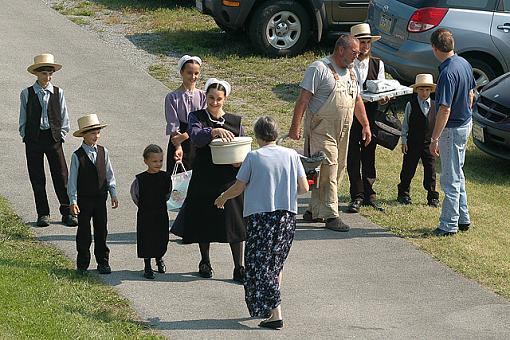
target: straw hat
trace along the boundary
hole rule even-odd
[[[96,114],[91,114],[80,117],[78,120],[78,123],[79,129],[73,133],[73,136],[78,137],[83,137],[84,134],[88,131],[96,129],[101,129],[107,126],[107,124],[101,124]]]
[[[431,87],[433,92],[435,91],[436,85],[433,81],[433,76],[430,74],[418,74],[415,79],[415,84],[409,86],[414,89],[418,87]]]
[[[369,24],[365,23],[360,23],[362,24],[358,24],[351,27],[351,35],[352,35],[359,39],[371,39],[371,42],[377,41],[382,37],[380,36],[375,36],[371,35],[371,32]]]
[[[30,65],[26,70],[30,73],[35,74],[34,70],[40,67],[49,66],[53,67],[55,72],[62,68],[62,65],[54,63],[54,57],[52,54],[44,53],[46,54],[41,54],[34,57],[34,64]]]

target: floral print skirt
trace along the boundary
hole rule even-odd
[[[283,268],[286,259],[289,253],[294,237],[296,225],[296,221],[295,214],[284,210],[278,210],[273,212],[253,214],[247,217],[247,237],[245,249],[245,279],[244,283],[245,293],[245,299],[249,312],[252,317],[268,317],[271,310],[277,307],[281,302],[278,277]]]

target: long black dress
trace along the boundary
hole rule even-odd
[[[240,242],[246,240],[246,230],[243,215],[243,195],[227,201],[223,209],[218,209],[214,204],[215,199],[235,182],[238,168],[228,165],[217,165],[213,163],[209,144],[202,147],[196,147],[196,151],[193,166],[193,171],[186,198],[172,227],[171,232],[183,238],[183,243],[207,243],[211,242],[230,243]],[[225,121],[223,125],[210,120],[208,114],[204,109],[192,113],[200,122],[203,128],[216,128],[221,127],[232,132],[235,136],[239,136],[241,128],[241,117],[226,113],[223,117]]]
[[[139,197],[138,200],[137,225],[137,254],[139,258],[157,258],[162,257],[166,252],[169,239],[168,227],[169,221],[166,205],[166,201],[171,190],[171,181],[170,174],[164,171],[154,173],[143,172],[137,175]]]

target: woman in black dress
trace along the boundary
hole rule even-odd
[[[222,108],[225,101],[230,92],[230,86],[227,82],[212,78],[205,82],[207,109],[191,112],[189,116],[188,134],[195,148],[196,153],[193,165],[193,172],[188,189],[187,196],[171,229],[173,233],[183,238],[183,243],[198,243],[201,254],[201,260],[199,264],[199,275],[205,278],[212,278],[213,272],[209,256],[210,242],[229,243],[231,248],[234,264],[233,280],[242,284],[244,273],[242,264],[243,250],[243,242],[246,237],[246,230],[243,218],[243,200],[242,196],[230,201],[225,205],[225,209],[217,209],[213,203],[218,196],[235,182],[239,164],[227,165],[218,165],[213,163],[209,143],[215,138],[220,138],[226,141],[231,141],[234,137],[243,135],[240,116],[225,113]]]

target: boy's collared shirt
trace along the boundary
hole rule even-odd
[[[365,82],[368,75],[368,72],[370,57],[368,58],[364,58],[366,59],[360,61],[357,57],[354,61],[354,68],[357,74],[358,78],[358,82],[361,89],[363,89],[363,85]],[[385,80],[385,76],[384,65],[383,61],[379,58],[379,68],[377,78],[377,80]]]
[[[69,176],[67,189],[70,202],[70,204],[77,204],[77,181],[78,177],[79,163],[78,156],[73,152],[71,159],[71,163],[69,172]],[[117,197],[116,182],[112,166],[109,157],[109,153],[107,149],[108,148],[104,148],[105,152],[105,164],[106,174],[107,188],[112,198]],[[81,147],[85,152],[91,161],[94,165],[96,164],[97,154],[97,145],[92,146],[82,143]]]
[[[409,118],[411,111],[411,104],[412,103],[408,102],[405,109],[404,113],[404,117],[402,125],[401,138],[401,144],[407,144],[407,138],[409,130]],[[418,95],[417,97],[418,103],[423,114],[424,114],[425,118],[428,118],[428,114],[430,109],[431,103],[430,105],[431,101],[430,97],[425,100],[422,100]]]
[[[50,126],[48,114],[48,105],[50,94],[54,94],[54,87],[50,82],[44,90],[36,80],[33,86],[35,92],[38,98],[42,108],[40,127],[41,130],[46,130],[50,129]],[[28,88],[24,88],[20,95],[20,105],[19,128],[20,137],[25,138],[25,128],[27,120]],[[61,134],[63,140],[70,130],[69,117],[63,90],[60,87],[59,95],[59,99],[61,110]]]

